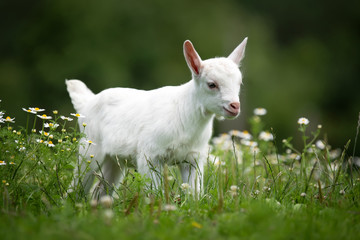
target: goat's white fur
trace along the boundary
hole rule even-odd
[[[202,61],[190,41],[184,41],[184,53],[186,61],[192,73],[192,80],[180,86],[168,86],[149,91],[126,88],[111,88],[95,94],[82,82],[78,80],[66,80],[67,89],[75,109],[79,113],[83,114],[86,118],[79,118],[79,126],[83,130],[83,122],[87,124],[85,131],[86,137],[95,143],[88,146],[80,147],[79,154],[89,159],[80,158],[80,169],[75,169],[75,174],[71,189],[81,184],[86,194],[90,191],[94,178],[94,171],[98,171],[99,165],[104,178],[111,186],[119,182],[124,173],[125,166],[135,166],[139,172],[151,178],[155,186],[159,185],[159,178],[152,168],[159,170],[165,164],[177,164],[180,168],[183,182],[188,182],[192,188],[199,190],[202,182],[204,164],[208,155],[208,143],[212,133],[214,116],[229,118],[236,118],[240,111],[239,93],[242,80],[242,75],[239,69],[240,62],[244,56],[247,37],[243,42],[226,58],[215,58]],[[100,182],[98,195],[107,194],[104,183]],[[92,170],[81,176],[88,166],[87,159],[91,161],[90,166]],[[90,155],[95,156],[90,159]]]

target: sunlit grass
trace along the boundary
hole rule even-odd
[[[7,236],[25,238],[30,231],[34,238],[54,236],[58,238],[69,237],[76,231],[75,238],[85,239],[89,236],[108,237],[117,236],[144,239],[144,235],[154,238],[166,239],[179,237],[212,239],[224,237],[263,238],[285,238],[289,235],[297,234],[294,238],[300,238],[321,234],[325,237],[340,237],[355,238],[359,234],[360,224],[360,210],[359,206],[360,190],[359,167],[356,163],[354,156],[349,156],[348,149],[349,143],[342,149],[332,149],[326,138],[322,140],[322,126],[317,126],[315,132],[308,133],[312,121],[301,117],[297,123],[301,136],[302,146],[294,146],[291,137],[284,139],[277,139],[274,129],[265,129],[264,117],[266,109],[255,109],[254,116],[250,117],[250,129],[235,130],[213,138],[204,174],[201,192],[196,194],[188,185],[182,182],[178,169],[172,166],[166,166],[158,173],[162,178],[161,189],[151,189],[151,180],[130,168],[125,170],[126,174],[119,187],[107,185],[115,190],[112,198],[107,196],[99,200],[91,200],[91,196],[84,196],[80,185],[69,194],[68,189],[74,173],[83,159],[77,152],[79,147],[87,148],[91,144],[95,144],[81,132],[88,125],[77,126],[76,119],[83,116],[77,113],[69,117],[61,115],[56,110],[50,111],[38,108],[23,108],[27,118],[26,127],[17,127],[14,117],[4,111],[0,112],[0,200],[1,206],[0,229],[2,233],[8,227],[14,231],[7,231]],[[95,173],[98,181],[104,181],[101,172]],[[283,147],[278,150],[277,143],[282,143]],[[1,222],[12,222],[9,226]],[[33,227],[38,230],[28,230]]]

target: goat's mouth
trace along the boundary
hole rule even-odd
[[[227,115],[227,117],[229,117],[234,118],[238,116],[239,112],[238,110],[236,111],[232,111],[224,107],[223,108],[225,111]]]

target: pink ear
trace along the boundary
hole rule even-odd
[[[201,68],[201,59],[192,44],[189,40],[186,40],[184,43],[184,55],[187,63],[190,69],[194,75],[199,75]]]

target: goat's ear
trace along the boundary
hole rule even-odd
[[[187,63],[188,66],[195,77],[199,75],[202,65],[202,61],[200,57],[193,46],[193,44],[188,40],[186,40],[183,47],[185,59]]]
[[[244,58],[245,54],[245,50],[248,38],[246,37],[233,51],[228,57],[230,59],[238,65],[240,65],[241,60]]]

